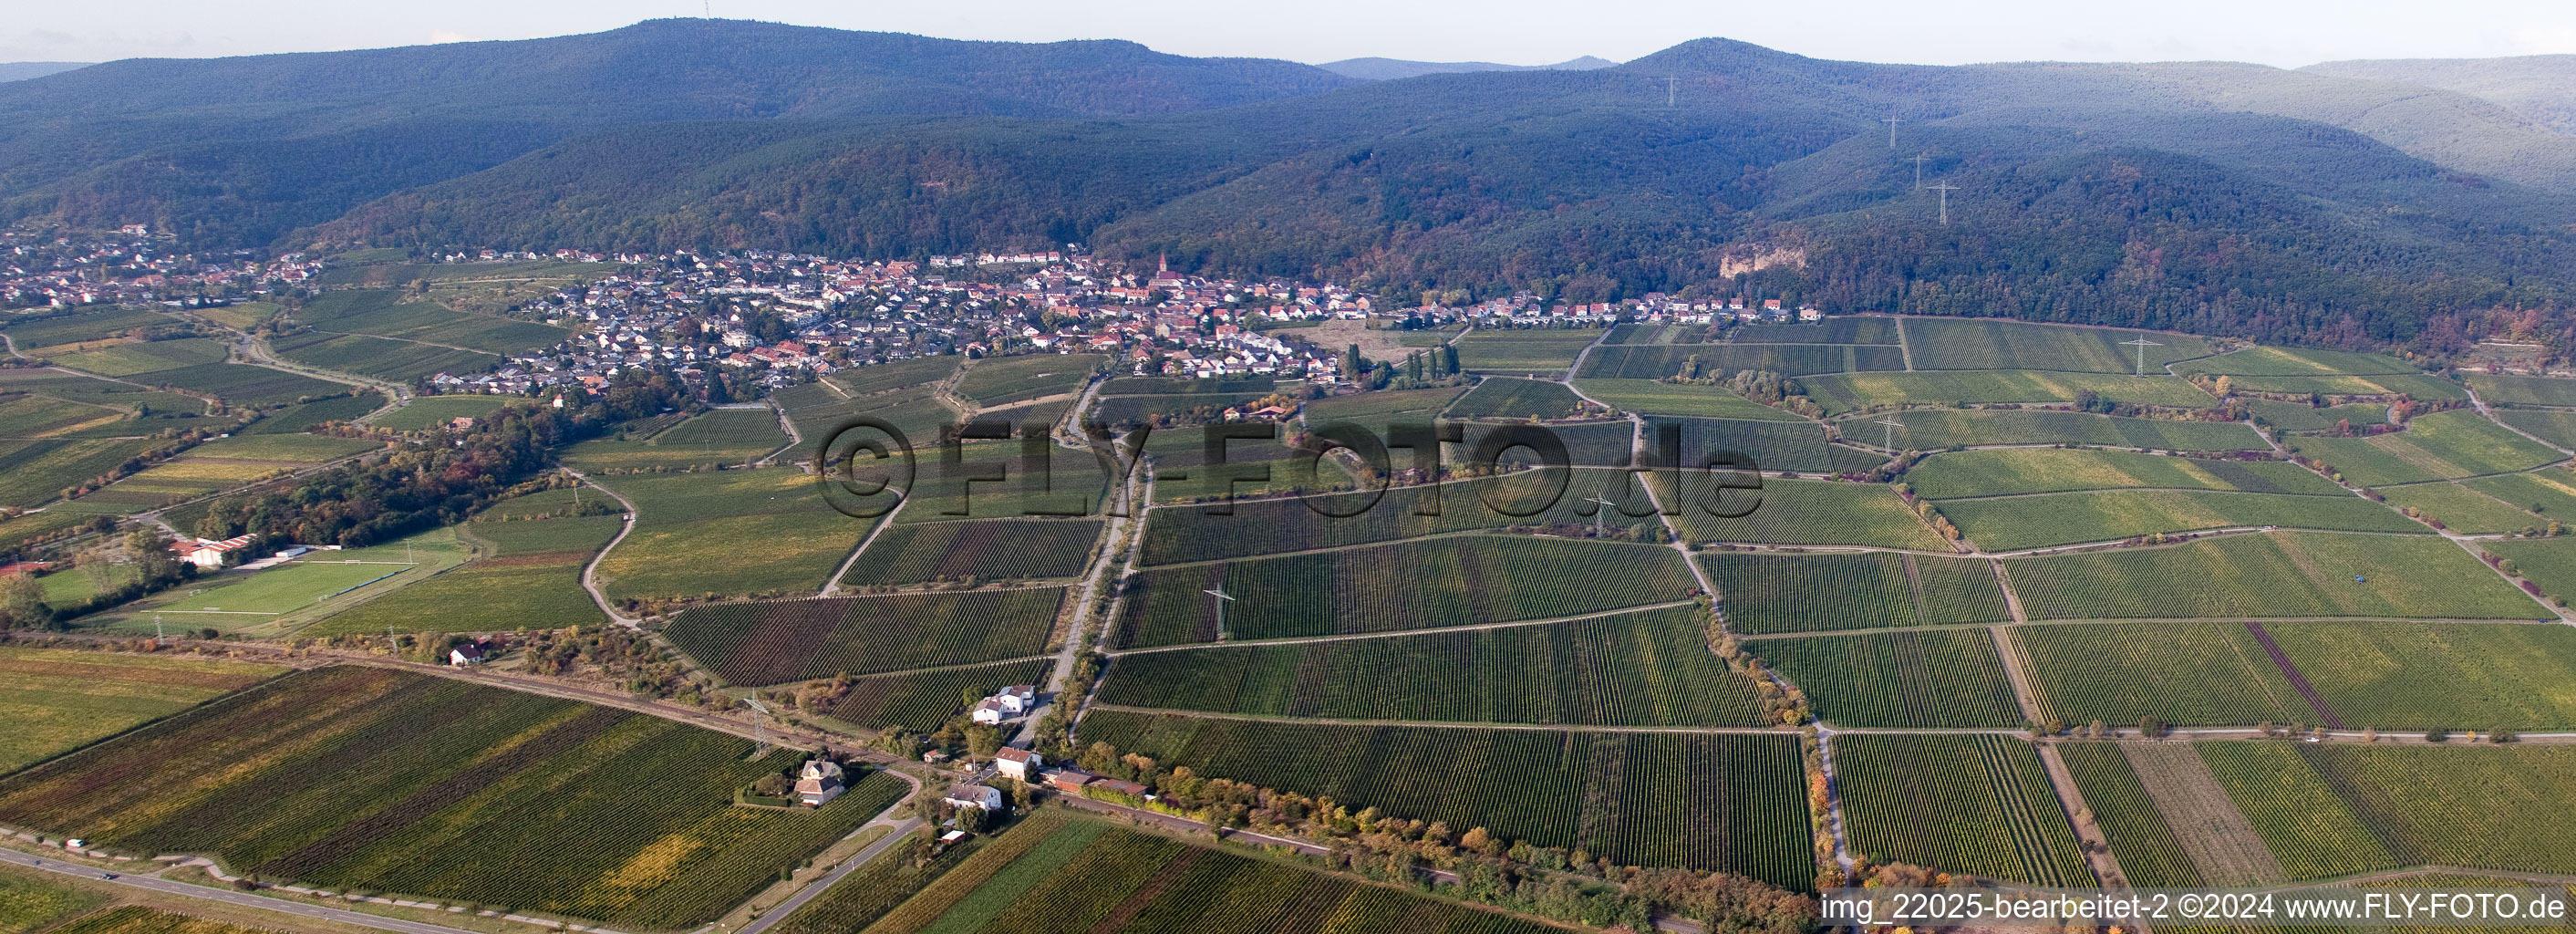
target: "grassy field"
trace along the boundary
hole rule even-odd
[[[1763,479],[1757,503],[1750,490],[1704,487],[1680,498],[1658,478],[1660,500],[1676,512],[1671,517],[1682,536],[1692,542],[1733,542],[1805,545],[1844,544],[1945,551],[1949,548],[1890,488],[1883,485],[1772,478]],[[1714,513],[1741,510],[1754,506],[1749,514],[1731,519]]]
[[[2461,483],[2422,483],[2386,487],[2380,491],[2390,505],[2417,510],[2423,517],[2437,521],[2452,531],[2470,534],[2506,533],[2545,527],[2549,521],[2516,505]]]
[[[1030,819],[964,858],[935,882],[895,857],[879,883],[873,866],[782,926],[782,934],[842,934],[862,929],[873,934],[992,931],[1414,931],[1432,934],[1546,934],[1560,929],[1500,913],[1277,861],[1113,826],[1103,819],[1050,810]],[[908,902],[896,897],[869,898],[876,891],[906,892],[922,891]],[[860,891],[841,895],[854,882]]]
[[[1302,415],[1304,423],[1313,429],[1339,421],[1355,422],[1383,435],[1385,425],[1392,421],[1428,422],[1445,410],[1464,390],[1459,387],[1442,387],[1430,389],[1378,391],[1331,397],[1306,403]]]
[[[2143,715],[2181,726],[2247,726],[2267,721],[2283,724],[2319,719],[2244,625],[2233,622],[2178,622],[2038,625],[2012,629],[2042,714],[2079,727],[2097,720],[2116,727],[2134,727]],[[2274,627],[2275,633],[2291,628],[2286,624]]]
[[[2346,352],[2320,349],[2255,346],[2231,353],[2180,364],[2175,367],[2176,371],[2241,376],[2313,376],[2417,374],[2422,368],[2391,355]]]
[[[663,631],[668,640],[714,673],[737,685],[766,685],[831,676],[837,673],[866,674],[997,661],[1039,655],[1044,651],[1067,589],[1053,587],[713,605],[691,608],[674,617]]]
[[[879,534],[840,580],[844,587],[909,584],[939,580],[995,581],[1070,577],[1082,571],[1098,541],[1103,523],[1095,519],[997,519],[896,525]]]
[[[484,418],[514,402],[525,402],[516,397],[484,395],[439,395],[435,396],[417,396],[403,406],[388,412],[373,421],[374,426],[399,431],[420,431],[445,427],[457,417]]]
[[[1832,344],[1802,342],[1740,343],[1605,346],[1592,352],[1580,377],[1634,381],[1657,380],[1679,376],[1695,378],[1725,375],[1742,371],[1761,371],[1793,376],[1839,372],[1904,370],[1902,349],[1893,346]]]
[[[676,468],[703,465],[748,463],[779,449],[790,440],[780,428],[777,415],[767,408],[749,409],[714,409],[687,419],[647,437],[623,439],[601,438],[579,442],[561,452],[563,463],[581,470],[642,470]]]
[[[1236,639],[1265,639],[1419,629],[1570,616],[1680,600],[1695,584],[1677,554],[1662,547],[1513,536],[1476,536],[1307,554],[1151,569],[1128,579],[1118,629],[1121,646],[1149,646]],[[1222,589],[1237,599],[1225,611],[1222,632],[1209,589]]]
[[[2239,423],[2123,418],[2087,413],[2038,410],[1935,409],[1902,411],[1886,416],[1904,424],[1895,430],[1895,442],[1902,449],[1931,450],[1960,446],[2068,443],[2186,451],[2266,450],[2263,439]],[[1869,417],[1841,424],[1845,437],[1874,445],[1885,440],[1886,431]]]
[[[1041,354],[974,361],[955,387],[958,394],[987,409],[999,408],[1034,399],[1073,392],[1082,388],[1094,371],[1109,362],[1110,357],[1088,354]]]
[[[2349,482],[2364,487],[2522,471],[2560,460],[2565,456],[2511,432],[2470,410],[2455,410],[2414,418],[2406,430],[2367,438],[2293,437],[2284,439],[2283,447],[2329,465]]]
[[[2475,389],[2480,399],[2492,404],[2551,406],[2565,407],[2576,406],[2576,380],[2545,377],[2532,377],[2471,372],[2463,374],[2470,386]]]
[[[112,377],[126,377],[222,362],[229,357],[229,345],[209,338],[181,338],[170,340],[105,344],[91,350],[54,355],[51,360],[58,365]],[[156,380],[138,380],[158,384]]]
[[[1881,553],[1789,555],[1704,553],[1697,557],[1718,592],[1731,631],[1760,634],[2009,621],[2009,614],[1990,560]]]
[[[1254,715],[1345,719],[1652,726],[1767,725],[1752,680],[1734,673],[1709,650],[1696,608],[1681,607],[1543,625],[1323,643],[1224,647],[1119,656],[1095,700],[1106,704]]]
[[[1968,539],[1987,551],[2007,551],[2077,543],[2114,541],[2142,535],[2253,527],[2379,532],[2401,535],[2425,534],[2431,531],[2383,505],[2350,496],[2314,496],[2182,490],[2111,490],[1941,501],[1939,507]]]
[[[1468,332],[1455,343],[1462,368],[1475,372],[1554,373],[1571,367],[1580,351],[1603,335],[1596,329],[1500,330],[1479,329]]]
[[[13,725],[0,735],[0,774],[147,721],[170,714],[284,671],[275,667],[178,656],[147,656],[0,646],[0,716]]]
[[[1796,414],[1757,403],[1717,386],[1668,383],[1642,379],[1577,379],[1572,384],[1580,393],[1622,411],[1655,415],[1783,421],[1802,421]]]
[[[1308,500],[1280,498],[1233,503],[1228,514],[1211,514],[1208,506],[1167,506],[1150,511],[1142,539],[1140,562],[1148,565],[1242,557],[1319,548],[1373,543],[1452,532],[1501,528],[1515,524],[1590,525],[1597,520],[1615,532],[1624,527],[1658,525],[1653,515],[1631,517],[1624,512],[1652,512],[1640,495],[1617,490],[1627,473],[1601,470],[1576,470],[1568,477],[1561,495],[1547,471],[1529,471],[1505,476],[1390,489],[1379,495],[1363,492],[1318,496]],[[1597,495],[1623,505],[1602,516],[1584,515],[1594,507],[1585,498]]]
[[[2546,613],[2455,545],[2441,539],[2322,534],[2274,533],[2216,537],[2175,546],[2125,549],[2005,560],[2015,590],[2031,619],[2265,618],[2322,616],[2400,618],[2539,618]]]
[[[834,510],[822,497],[812,477],[793,468],[620,476],[600,481],[636,503],[635,530],[600,562],[597,577],[613,599],[804,592],[817,591],[873,526],[873,521],[853,519]]]
[[[2077,839],[2033,749],[2026,741],[2000,736],[1858,734],[1836,737],[1833,751],[1851,848],[1875,861],[1902,862],[1954,873],[1962,872],[2046,886],[2089,886],[2095,882],[2078,848]]]
[[[2389,405],[2379,403],[2357,403],[2320,407],[2305,403],[2255,399],[2246,403],[2254,418],[2263,424],[2286,431],[2299,432],[2333,430],[2340,423],[2359,428],[2386,423]]]
[[[2354,376],[2251,375],[2230,377],[2232,388],[2237,391],[2307,394],[2330,396],[2361,396],[2387,399],[2402,395],[2421,400],[2444,400],[2465,398],[2467,394],[2459,384],[2432,376],[2410,373],[2406,374]]]
[[[1944,372],[1881,372],[1798,377],[1796,384],[1831,416],[1875,406],[2004,403],[2072,403],[2088,391],[2110,401],[2183,408],[2207,408],[2216,400],[2177,376],[2152,375],[2142,378],[2122,375],[2007,370],[1964,370]]]
[[[1784,887],[1805,888],[1814,876],[1797,741],[1793,735],[1632,734],[1426,727],[1369,727],[1207,719],[1096,710],[1083,718],[1080,737],[1207,775],[1331,798],[1343,805],[1463,827],[1484,827],[1497,835],[1547,846],[1580,847],[1621,864],[1733,870]]]
[[[2278,493],[2349,497],[2345,490],[2309,469],[2284,461],[2248,461],[2208,458],[2190,458],[2117,451],[2046,448],[2010,448],[1938,453],[1924,459],[1903,477],[1918,495],[1939,499],[2090,490],[2153,488]]]
[[[580,572],[597,550],[613,537],[623,520],[615,515],[514,521],[474,521],[458,526],[459,534],[483,552],[475,560],[427,578],[414,580],[298,631],[300,635],[380,632],[391,626],[406,632],[485,632],[598,625],[607,619],[580,584]]]
[[[2576,728],[2576,629],[2558,625],[2479,624],[2386,622],[2306,622],[2271,624],[2270,633],[2332,711],[2351,727],[2416,730],[2438,727],[2482,731],[2500,726],[2535,731]]]
[[[2034,324],[1995,319],[1908,317],[1900,321],[1916,370],[2033,370],[2131,375],[2138,369],[2142,349],[2145,373],[2161,373],[2165,364],[2214,352],[2202,338],[2183,334],[2091,327]],[[2123,346],[2122,342],[2141,339],[2160,342],[2163,346]]]
[[[1761,640],[1747,645],[1808,696],[1819,719],[1838,727],[2013,727],[2024,722],[1989,631],[1974,628]]]
[[[76,830],[110,849],[131,853],[208,853],[235,874],[504,905],[646,928],[682,929],[713,920],[902,795],[903,784],[873,775],[821,810],[755,809],[732,806],[731,792],[799,758],[791,749],[753,760],[750,741],[645,715],[387,669],[336,667],[298,673],[0,780],[0,820],[57,834]]]
[[[1497,377],[1482,380],[1452,404],[1446,414],[1454,418],[1528,419],[1556,419],[1573,417],[1580,400],[1572,390],[1560,383],[1517,378]]]
[[[970,690],[978,697],[991,695],[1003,687],[1013,685],[1043,685],[1053,666],[1053,659],[1032,659],[997,664],[936,669],[930,671],[853,677],[847,681],[848,689],[829,709],[831,717],[862,728],[929,732],[966,709],[963,699]]]

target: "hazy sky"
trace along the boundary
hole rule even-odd
[[[1817,57],[1934,64],[2008,60],[2241,60],[2288,67],[2342,58],[2455,57],[2576,52],[2576,2],[2553,0],[2164,0],[2115,4],[2060,0],[1763,0],[1594,0],[1578,3],[1525,0],[1302,0],[1258,5],[1197,0],[940,0],[905,2],[870,0],[450,0],[427,4],[174,0],[118,0],[112,3],[21,3],[0,21],[0,61],[91,61],[140,56],[199,57],[534,37],[603,30],[647,18],[702,15],[961,38],[1042,41],[1075,38],[1126,38],[1177,54],[1260,56],[1315,62],[1362,56],[1535,64],[1589,54],[1624,61],[1697,36],[1724,36]]]

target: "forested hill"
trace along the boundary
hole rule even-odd
[[[0,85],[0,201],[8,218],[53,215],[81,224],[141,220],[212,238],[261,243],[300,226],[325,221],[366,199],[486,168],[583,129],[672,121],[840,118],[869,115],[1093,117],[1169,113],[1313,93],[1358,82],[1311,66],[1276,60],[1196,58],[1163,54],[1125,41],[976,42],[734,21],[660,20],[603,33],[542,39],[214,59],[135,59]]]
[[[1516,290],[1590,302],[1657,290],[1795,297],[1844,309],[2015,316],[2365,345],[2409,340],[2435,314],[2494,308],[2569,308],[2576,284],[2576,140],[2492,99],[2417,84],[2225,63],[1909,66],[1825,61],[1721,39],[1698,39],[1614,68],[1436,74],[1366,83],[1290,62],[1177,58],[1123,43],[1003,44],[690,20],[562,39],[182,63],[125,61],[1,87],[0,185],[14,216],[163,224],[192,239],[293,247],[358,242],[411,247],[776,248],[847,255],[895,256],[1079,242],[1134,260],[1165,252],[1186,269],[1327,277],[1402,296],[1414,289]]]
[[[2337,61],[2308,66],[2301,71],[2332,77],[2356,78],[2433,87],[2472,95],[2497,103],[2561,133],[2576,134],[2576,55],[2559,54],[2482,59],[2413,59]]]

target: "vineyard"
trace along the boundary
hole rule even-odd
[[[2266,844],[2287,879],[2312,879],[2388,869],[2403,865],[2365,825],[2346,801],[2294,743],[2250,742],[2195,743],[2210,772]],[[2440,787],[2428,790],[2458,795],[2471,789]],[[2453,756],[2463,750],[2436,750]]]
[[[704,465],[749,463],[779,449],[790,440],[780,428],[777,416],[766,408],[749,409],[717,409],[700,414],[644,436],[593,439],[576,443],[561,453],[566,464],[584,470],[638,470],[680,468]]]
[[[1949,552],[1950,548],[1892,489],[1882,485],[1773,478],[1762,479],[1757,506],[1747,515],[1731,519],[1715,513],[1740,511],[1756,502],[1750,490],[1727,488],[1722,492],[1712,483],[1694,482],[1678,497],[1664,477],[1654,479],[1660,501],[1675,512],[1670,518],[1685,539],[1696,542],[1738,542],[1801,545],[1849,544]]]
[[[737,685],[764,685],[850,673],[865,674],[1035,656],[1044,652],[1065,588],[1022,588],[867,597],[714,604],[690,608],[671,619],[663,634],[675,646],[724,680]]]
[[[2352,403],[2334,406],[2316,406],[2303,402],[2289,402],[2257,399],[2245,403],[2256,421],[2264,425],[2292,432],[2315,432],[2335,429],[2339,423],[2365,427],[2386,422],[2388,406],[2381,403]]]
[[[1906,863],[2045,886],[2087,886],[2096,884],[2080,853],[2074,833],[2033,748],[2022,740],[1996,735],[1859,735],[1837,737],[1834,758],[1852,849],[1874,860]]]
[[[1119,657],[1095,700],[1105,704],[1273,716],[1506,723],[1613,725],[1764,725],[1763,708],[1752,681],[1731,671],[1708,649],[1696,608],[1682,607],[1542,625],[1326,643],[1230,647],[1132,654]]]
[[[870,676],[851,679],[848,693],[829,709],[831,717],[863,728],[898,728],[918,732],[929,732],[965,708],[961,698],[970,690],[986,696],[1005,686],[1020,684],[1042,685],[1050,670],[1051,660],[1037,659],[991,665],[954,668],[924,672]]]
[[[1094,710],[1080,724],[1081,743],[1103,742],[1207,775],[1331,798],[1350,807],[1375,806],[1389,813],[1477,828],[1540,845],[1583,848],[1621,864],[1735,871],[1795,890],[1812,885],[1813,868],[1798,741],[1794,735],[1631,734],[1511,729],[1340,726],[1191,718]]]
[[[2576,406],[2576,383],[2561,379],[2471,372],[2465,375],[2469,385],[2475,388],[2481,398],[2491,403],[2509,405]]]
[[[1792,421],[1799,420],[1794,414],[1755,402],[1720,386],[1668,383],[1646,379],[1587,379],[1575,379],[1572,385],[1582,395],[1622,411],[1644,414],[1694,417]]]
[[[1644,440],[1649,451],[1654,450],[1667,426],[1679,426],[1680,450],[1685,465],[1696,465],[1724,451],[1751,457],[1761,469],[1826,473],[1834,468],[1822,428],[1817,423],[1802,421],[1767,421],[1731,419],[1648,417]]]
[[[2466,534],[2496,534],[2541,529],[2550,521],[2467,485],[2455,482],[2414,484],[2387,487],[2381,490],[2386,502],[2395,507],[2415,510],[2425,519],[2438,522],[2451,531]]]
[[[2207,408],[2216,402],[2210,395],[2178,377],[2159,375],[2137,378],[2123,372],[2118,375],[2017,370],[1982,371],[1958,370],[1943,372],[1871,372],[1797,377],[1795,384],[1831,417],[1878,406],[2008,403],[2073,403],[2088,392],[2108,401],[2180,408]]]
[[[813,478],[793,468],[618,476],[602,482],[634,501],[636,520],[631,533],[599,563],[597,577],[611,598],[690,598],[816,591],[871,528],[871,522],[838,513],[824,500]]]
[[[1629,345],[1600,347],[1589,356],[1582,377],[1639,380],[1657,380],[1677,376],[1722,376],[1741,371],[1765,371],[1790,376],[1840,372],[1905,369],[1901,347],[1881,345],[1852,345],[1813,343],[1730,343],[1722,344]]]
[[[2125,549],[2005,560],[2016,592],[2031,619],[2267,618],[2313,616],[2532,619],[2545,612],[2457,546],[2437,538],[2275,533],[2215,537],[2167,547]],[[2175,581],[2193,581],[2192,587],[2172,587]]]
[[[1727,329],[1725,339],[1731,342],[1774,343],[1899,344],[1898,319],[1892,316],[1830,316],[1815,323],[1766,322],[1743,324]]]
[[[831,805],[810,812],[733,807],[730,794],[756,776],[794,762],[792,750],[752,761],[749,741],[630,712],[382,669],[334,667],[286,676],[0,780],[0,821],[60,835],[78,831],[110,850],[131,853],[189,852],[213,855],[232,873],[502,905],[653,928],[685,928],[712,920],[906,792],[903,782],[872,774]]]
[[[1746,645],[1807,693],[1819,718],[1838,727],[2012,727],[2024,723],[1989,630],[1973,628],[1760,640]]]
[[[2245,726],[2267,721],[2279,723],[2318,719],[2243,624],[2232,622],[2177,622],[2016,626],[2011,632],[2026,660],[2024,667],[2043,714],[2068,724],[2135,724],[2142,715],[2183,726]]]
[[[1696,557],[1720,595],[1730,630],[1747,634],[1782,633],[2008,621],[2010,616],[1990,560],[1980,558],[1953,558],[1878,552],[1798,555],[1703,553]]]
[[[1573,416],[1580,401],[1573,391],[1562,384],[1546,381],[1501,377],[1483,379],[1450,406],[1446,414],[1451,418],[1540,419],[1567,418]]]
[[[1571,616],[1681,600],[1696,586],[1678,554],[1662,547],[1514,536],[1472,536],[1297,555],[1151,569],[1128,578],[1118,632],[1121,646],[1156,646],[1232,639],[1264,639],[1418,629]],[[1210,589],[1222,589],[1236,599],[1225,610],[1222,631]]]
[[[120,905],[80,918],[52,929],[51,934],[276,934],[270,929],[258,928],[137,905]]]
[[[1000,519],[896,525],[880,533],[841,578],[841,586],[896,585],[942,580],[1018,580],[1070,577],[1081,571],[1099,537],[1103,522],[1091,519]]]
[[[957,393],[985,408],[996,408],[1080,389],[1096,369],[1109,360],[1106,356],[1041,354],[980,360],[968,368],[956,386]]]
[[[2375,621],[2277,623],[2268,627],[2271,635],[2331,709],[2350,725],[2415,730],[2428,728],[2554,730],[2576,727],[2576,628],[2559,625],[2477,624]]]
[[[1211,514],[1197,504],[1152,509],[1143,536],[1139,562],[1148,565],[1200,561],[1383,542],[1452,532],[1499,528],[1516,524],[1593,525],[1597,520],[1613,530],[1658,524],[1654,516],[1632,517],[1615,508],[1605,517],[1583,515],[1587,497],[1599,495],[1625,505],[1626,511],[1651,512],[1642,495],[1619,496],[1615,485],[1625,474],[1577,470],[1553,502],[1543,498],[1555,491],[1554,482],[1539,470],[1512,475],[1386,490],[1382,495],[1364,492],[1236,502],[1230,514]],[[1508,514],[1536,510],[1526,517]],[[1418,514],[1436,508],[1438,515]]]
[[[2337,795],[2353,817],[2405,865],[2436,865],[2561,874],[2576,872],[2576,854],[2567,844],[2576,838],[2576,748],[2553,746],[2443,748],[2327,745],[2292,750]]]
[[[2133,887],[2196,887],[2208,884],[2118,745],[2109,743],[2061,743],[2056,748],[2118,862],[2127,884]]]
[[[1956,446],[2070,443],[2186,451],[2264,450],[2264,439],[2239,423],[2126,418],[2086,413],[2039,410],[1932,409],[1903,411],[1885,417],[1904,423],[1894,438],[1900,448],[1930,451]],[[1844,436],[1868,442],[1884,438],[1874,416],[1843,423]]]
[[[2326,464],[2354,485],[2372,487],[2387,484],[2458,478],[2527,470],[2564,459],[2559,453],[2510,431],[2473,411],[2457,410],[2422,416],[2409,421],[2407,430],[2365,438],[2292,436],[2283,440],[2285,448]]]
[[[848,934],[879,920],[982,849],[981,839],[972,839],[950,846],[926,864],[917,864],[908,856],[930,832],[922,831],[825,889],[822,894],[772,928],[779,934]],[[1034,816],[1022,824],[1023,828],[1035,826]]]
[[[2289,348],[2256,346],[2219,356],[2177,365],[2177,371],[2217,374],[2269,376],[2366,375],[2414,374],[2421,371],[2417,365],[2386,354],[2348,352],[2308,348]]]
[[[25,934],[42,929],[56,921],[74,915],[95,905],[99,899],[91,894],[39,878],[11,874],[0,876],[0,934]]]
[[[1564,370],[1571,366],[1583,348],[1603,335],[1598,329],[1507,330],[1479,329],[1466,333],[1455,344],[1463,369],[1480,372],[1545,373]]]
[[[2199,337],[2169,333],[2025,323],[1989,318],[1936,318],[1914,317],[1900,320],[1918,370],[2036,370],[2131,374],[2139,367],[2139,347],[2121,346],[2121,342],[2143,338],[2163,342],[2163,346],[2143,347],[2145,370],[2159,373],[2165,364],[2211,354],[2215,350]]]
[[[2502,423],[2538,437],[2561,447],[2576,447],[2576,412],[2504,409],[2494,413]]]
[[[2375,532],[2406,535],[2427,533],[2431,530],[2378,503],[2351,496],[2309,496],[2234,492],[2156,489],[2152,490],[2112,490],[1942,501],[1939,508],[1969,538],[1987,551],[2008,551],[2068,544],[2116,541],[2136,536],[2258,527]]]
[[[282,672],[281,668],[208,660],[0,646],[0,674],[6,677],[7,687],[0,690],[0,701],[8,712],[11,729],[0,733],[0,774],[149,720],[173,713]]]
[[[2187,458],[2130,452],[2047,448],[2013,448],[1941,453],[1928,457],[1904,477],[1918,495],[1939,499],[2126,488],[2191,489],[2349,497],[2348,492],[2310,470],[2285,461],[2245,461]]]

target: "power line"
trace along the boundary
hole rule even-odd
[[[1946,198],[1949,191],[1960,190],[1955,186],[1949,185],[1946,180],[1927,187],[1940,193],[1939,222],[1943,225],[1947,224],[1946,207]]]
[[[1230,636],[1224,621],[1224,607],[1227,602],[1235,602],[1235,598],[1225,593],[1220,589],[1208,589],[1203,592],[1217,599],[1215,606],[1217,618],[1218,641],[1226,641]]]
[[[1911,159],[1915,164],[1915,186],[1919,190],[1923,187],[1922,180],[1922,164],[1929,157],[1925,154],[1919,153]]]
[[[1897,428],[1906,426],[1901,422],[1890,418],[1880,420],[1874,423],[1885,427],[1883,447],[1893,456],[1895,452],[1892,439],[1893,431]]]
[[[2164,346],[2160,343],[2153,342],[2141,337],[2135,340],[2121,343],[2125,345],[2133,345],[2137,347],[2136,376],[2143,376],[2143,357],[2145,349],[2150,346]]]
[[[1881,120],[1889,125],[1889,147],[1892,151],[1896,146],[1896,130],[1899,123],[1906,122],[1904,118],[1888,117]]]

